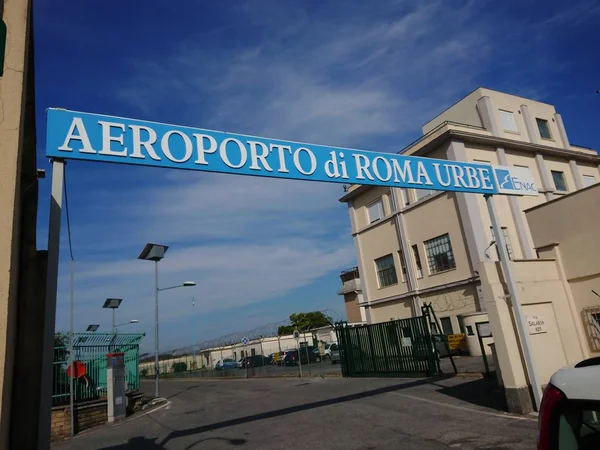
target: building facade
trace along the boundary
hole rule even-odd
[[[361,280],[362,298],[358,305],[364,309],[366,322],[373,323],[419,315],[423,303],[431,303],[445,333],[470,333],[464,323],[464,316],[485,309],[478,267],[480,263],[498,259],[486,205],[483,195],[408,189],[353,185],[339,201],[347,203]],[[400,152],[405,155],[500,165],[527,167],[532,173],[541,194],[537,197],[496,196],[496,204],[509,255],[514,261],[537,259],[536,246],[524,211],[599,182],[599,155],[593,150],[571,144],[560,116],[552,105],[483,88],[478,88],[423,126],[423,136]]]
[[[355,324],[366,323],[366,315],[363,298],[361,281],[358,267],[353,267],[340,273],[341,287],[337,293],[344,297],[344,301],[347,320],[350,324]]]
[[[526,211],[527,220],[532,233],[534,244],[540,258],[552,259],[556,261],[562,279],[566,281],[568,298],[573,310],[571,314],[581,320],[576,320],[576,330],[584,348],[583,352],[585,356],[600,356],[600,260],[597,255],[600,250],[600,240],[598,236],[598,225],[600,221],[600,183],[530,209]]]

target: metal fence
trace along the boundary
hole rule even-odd
[[[122,334],[100,333],[74,333],[73,357],[74,363],[85,369],[74,379],[74,401],[78,402],[95,399],[105,396],[107,387],[106,353],[123,352],[125,364],[127,389],[134,390],[139,388],[139,344],[145,334],[135,333]],[[70,358],[68,346],[55,346],[54,351],[53,380],[53,391],[52,402],[53,406],[69,403],[70,391],[70,382],[68,372]]]
[[[344,322],[338,323],[335,328],[341,351],[341,358],[342,372],[344,376],[431,376],[437,373],[436,357],[431,337],[425,317],[418,317],[368,325],[349,326]]]

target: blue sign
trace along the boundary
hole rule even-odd
[[[245,345],[247,345],[249,343],[249,339],[248,337],[244,337],[242,340],[242,344]]]
[[[489,164],[461,162],[340,148],[257,137],[101,115],[56,109],[48,109],[46,155],[52,158],[71,159],[128,164],[256,176],[352,184],[403,187],[434,190],[493,194],[498,192],[495,176]]]

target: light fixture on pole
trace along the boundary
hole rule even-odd
[[[120,305],[123,299],[119,298],[108,298],[103,305],[103,308],[112,309],[112,333],[115,334],[115,309],[119,308]]]
[[[99,326],[100,325],[94,324],[89,324],[86,330],[88,332],[94,332],[98,330]]]
[[[159,398],[159,380],[160,376],[159,371],[159,330],[158,307],[158,296],[160,291],[183,287],[195,286],[197,284],[192,281],[187,281],[180,285],[173,286],[162,289],[158,287],[158,262],[163,259],[165,254],[169,247],[164,245],[149,243],[147,243],[138,257],[139,260],[155,261],[155,369],[155,397]]]

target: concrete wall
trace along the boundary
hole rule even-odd
[[[9,434],[12,414],[13,372],[15,365],[15,350],[17,338],[17,314],[18,284],[21,273],[19,265],[23,262],[20,257],[22,236],[20,230],[24,223],[29,226],[29,218],[21,222],[21,207],[24,199],[22,195],[23,190],[21,170],[24,163],[24,143],[26,139],[24,130],[27,96],[25,92],[29,74],[27,70],[29,41],[28,32],[30,4],[28,0],[14,0],[0,4],[0,10],[8,31],[5,53],[4,72],[0,80],[0,110],[2,114],[0,122],[0,153],[2,160],[0,167],[0,448],[9,448]],[[26,165],[28,170],[31,162],[35,165],[35,136]],[[33,194],[37,194],[34,169],[34,177]],[[38,414],[34,406],[34,410],[29,410],[30,416]],[[39,383],[39,379],[33,373],[33,383]],[[37,386],[30,386],[34,393]],[[35,263],[35,247],[33,251]],[[22,442],[17,439],[13,443]]]
[[[476,108],[477,100],[482,96],[482,92],[481,88],[478,88],[431,120],[422,127],[423,134],[426,134],[442,123],[447,121],[482,127],[483,125],[480,117],[477,112]]]
[[[573,308],[573,314],[579,318],[575,327],[580,334],[580,340],[584,342],[586,356],[600,353],[600,333],[594,332],[592,318],[585,312],[593,307],[592,312],[600,312],[600,298],[591,291],[600,292],[600,261],[597,256],[600,251],[600,240],[597,232],[600,221],[600,183],[564,196],[542,205],[526,210],[526,215],[538,254],[542,257],[551,257],[556,259],[567,283]]]
[[[560,274],[560,268],[554,259],[544,260],[516,261],[511,263],[514,276],[517,284],[518,300],[523,308],[523,312],[526,317],[539,316],[545,323],[544,331],[540,333],[531,332],[528,328],[536,374],[542,386],[548,383],[550,377],[555,371],[568,364],[576,363],[584,358],[584,352],[577,331],[578,318],[573,315],[568,290]],[[490,261],[479,264],[485,303],[494,339],[508,405],[511,412],[526,413],[532,409],[532,403],[529,395],[528,380],[511,303],[504,286],[504,280],[498,263]]]
[[[344,295],[344,300],[347,318],[348,322],[355,323],[360,323],[362,320],[360,308],[358,305],[358,294],[355,292],[351,292]]]

